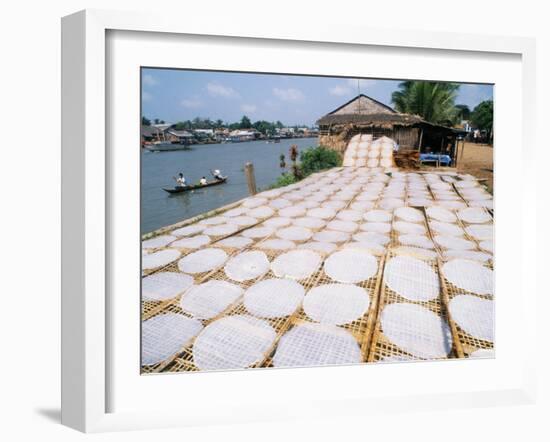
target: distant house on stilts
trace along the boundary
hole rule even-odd
[[[427,122],[418,115],[400,113],[388,106],[364,94],[360,94],[354,98],[321,118],[316,122],[319,127],[319,144],[341,152],[344,151],[351,137],[359,133],[366,134],[372,134],[374,138],[386,136],[396,141],[402,151],[413,150],[421,152],[446,153],[455,158],[457,133],[451,128]]]

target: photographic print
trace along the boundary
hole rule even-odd
[[[320,366],[494,357],[493,228],[493,85],[406,79],[351,78],[267,73],[209,71],[142,67],[141,72],[141,295],[141,361],[141,374]]]

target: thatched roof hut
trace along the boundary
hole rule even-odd
[[[322,117],[317,121],[320,131],[320,144],[342,151],[351,137],[358,133],[372,134],[374,138],[385,136],[392,138],[404,149],[413,149],[423,151],[443,151],[451,149],[455,143],[455,133],[452,128],[434,124],[426,121],[417,115],[400,113],[388,106],[364,94],[360,94],[331,112]]]

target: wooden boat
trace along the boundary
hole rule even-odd
[[[227,181],[227,177],[223,177],[223,179],[219,180],[215,180],[211,181],[206,184],[202,185],[198,184],[194,185],[189,185],[182,187],[167,188],[163,188],[163,190],[171,194],[179,193],[194,190],[205,188],[225,183]]]

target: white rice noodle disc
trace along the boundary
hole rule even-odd
[[[313,239],[316,241],[337,243],[346,241],[350,239],[350,234],[345,232],[330,230],[324,230],[319,232],[318,232],[313,235]]]
[[[284,228],[280,229],[276,232],[277,236],[282,239],[298,241],[304,241],[310,239],[314,233],[309,229],[304,227],[294,226]]]
[[[435,206],[433,207],[427,207],[426,212],[429,217],[438,221],[456,223],[457,221],[456,215],[451,211],[447,209],[440,207]]]
[[[255,316],[265,318],[276,318],[288,316],[295,312],[301,304],[304,297],[305,291],[304,287],[295,281],[287,279],[272,278],[261,281],[251,286],[245,293],[243,302],[248,312]]]
[[[473,180],[463,180],[461,181],[457,181],[455,184],[455,186],[462,189],[467,188],[472,188],[477,186],[478,185],[477,181]]]
[[[153,269],[167,265],[179,258],[181,254],[178,250],[172,249],[167,249],[156,252],[148,254],[142,257],[142,270],[148,270]]]
[[[379,158],[380,154],[380,151],[375,149],[372,149],[368,151],[368,153],[365,152],[369,159],[375,159]]]
[[[295,250],[280,255],[275,259],[271,265],[271,269],[277,277],[301,280],[308,278],[318,269],[321,262],[321,256],[313,250],[308,250],[301,249]]]
[[[268,250],[288,250],[293,248],[297,245],[293,241],[281,239],[270,239],[260,242],[257,246],[257,248]]]
[[[143,322],[141,332],[141,343],[142,347],[141,358],[141,365],[152,365],[157,364],[169,358],[187,346],[190,342],[203,328],[201,322],[195,319],[188,318],[182,315],[173,313],[168,313],[156,316]]]
[[[380,161],[380,166],[387,168],[393,166],[393,160],[390,158],[381,158]]]
[[[371,153],[369,153],[365,150],[359,150],[356,155],[358,159],[359,158],[365,158]]]
[[[495,354],[494,349],[478,349],[471,353],[470,352],[469,358],[494,358]]]
[[[253,243],[252,239],[239,236],[232,236],[217,242],[216,245],[223,247],[241,249]]]
[[[491,200],[469,200],[469,206],[472,207],[483,207],[489,209],[493,209],[493,201]]]
[[[455,259],[444,264],[442,268],[442,272],[446,279],[457,287],[470,292],[480,295],[493,295],[493,271],[479,263],[470,260],[462,259]]]
[[[386,210],[389,210],[404,206],[404,200],[396,198],[386,198],[381,200],[378,204],[379,208]]]
[[[269,206],[275,209],[282,209],[291,206],[292,204],[289,200],[281,198],[279,198],[273,200],[269,202]]]
[[[193,346],[193,359],[196,366],[201,370],[216,370],[239,369],[247,368],[263,360],[274,343],[276,336],[276,332],[266,321],[245,315],[238,315],[224,317],[209,324],[197,337]]]
[[[464,230],[456,224],[437,221],[430,221],[430,227],[432,231],[438,234],[450,236],[464,236]]]
[[[286,217],[297,217],[302,216],[307,212],[304,208],[293,206],[282,209],[280,210],[279,211],[279,216]]]
[[[162,235],[143,241],[142,244],[142,249],[151,249],[163,247],[178,239],[177,237],[170,235]]]
[[[203,234],[214,236],[224,236],[232,234],[238,231],[239,227],[233,224],[220,224],[222,225],[217,225],[205,228],[203,231]]]
[[[461,201],[446,201],[440,200],[439,202],[438,200],[438,205],[442,206],[449,209],[458,210],[463,209],[467,207],[465,203]]]
[[[485,240],[480,242],[479,244],[480,248],[489,252],[492,253],[494,252],[494,244],[492,239],[490,240]]]
[[[337,210],[341,209],[346,206],[346,202],[333,200],[331,200],[325,202],[321,204],[321,208],[331,209],[335,209]]]
[[[351,364],[361,362],[361,353],[359,345],[351,333],[344,329],[335,326],[323,324],[304,323],[295,326],[281,337],[273,359],[274,367],[298,367]]]
[[[281,189],[274,189],[266,191],[265,191],[258,195],[259,196],[265,198],[274,198],[280,196],[283,192],[283,190]]]
[[[383,148],[381,151],[380,155],[382,158],[381,164],[384,160],[390,159],[390,163],[393,155],[393,149],[389,148]]]
[[[379,162],[378,158],[371,158],[373,159],[369,159],[366,163],[367,167],[377,167],[379,166]]]
[[[417,207],[421,207],[421,206],[425,207],[429,207],[433,205],[434,204],[433,200],[429,199],[419,198],[409,198],[407,201],[407,205]]]
[[[206,235],[198,235],[187,238],[184,238],[172,243],[172,247],[179,248],[190,249],[194,249],[199,248],[205,245],[210,243],[210,237]]]
[[[350,249],[345,249],[334,253],[328,257],[324,264],[325,273],[332,279],[338,282],[347,283],[357,283],[368,279],[376,275],[378,268],[378,263],[376,258],[371,254],[365,251]]]
[[[363,217],[366,221],[375,222],[390,222],[392,219],[392,213],[384,210],[371,210],[367,212],[366,212]]]
[[[346,156],[343,161],[343,166],[348,167],[353,167],[355,164],[355,160],[352,158]]]
[[[373,209],[374,205],[374,203],[370,201],[356,201],[351,204],[350,207],[352,210],[362,212]]]
[[[388,235],[383,234],[376,232],[360,232],[353,235],[353,240],[361,242],[373,242],[381,245],[385,245],[389,243],[390,239]]]
[[[457,258],[481,262],[486,262],[492,259],[492,255],[488,253],[476,251],[462,250],[449,250],[444,252],[444,257],[449,260]]]
[[[307,217],[302,217],[300,218],[295,218],[293,224],[296,226],[308,228],[313,229],[318,229],[323,227],[326,225],[326,221],[323,220],[319,218]]]
[[[438,297],[440,292],[440,286],[438,276],[434,270],[429,265],[422,261],[412,257],[406,256],[397,256],[389,260],[385,266],[384,271],[384,282],[389,288],[406,299],[413,301],[429,301]]]
[[[472,250],[476,249],[476,245],[474,242],[458,237],[452,236],[436,235],[433,240],[441,247],[446,249],[457,250]]]
[[[398,239],[401,244],[403,245],[419,247],[427,249],[434,249],[434,244],[428,237],[424,235],[407,234],[405,235],[400,235]]]
[[[473,337],[482,340],[492,342],[494,341],[494,304],[492,300],[482,299],[478,297],[470,295],[460,295],[455,297],[450,301],[449,306],[450,314],[453,319],[461,329]]]
[[[393,252],[398,255],[403,255],[410,256],[426,260],[433,260],[437,258],[437,253],[431,250],[426,249],[418,247],[406,246],[401,246],[394,249],[393,248]]]
[[[271,207],[267,206],[259,206],[259,207],[252,209],[248,212],[248,216],[255,218],[266,218],[273,215],[275,212]]]
[[[199,223],[206,226],[212,226],[222,224],[228,222],[229,220],[227,217],[223,216],[215,216],[213,217],[207,218],[200,221]]]
[[[220,314],[230,306],[236,302],[238,298],[242,295],[243,289],[237,285],[225,281],[211,280],[193,287],[184,294],[180,301],[180,306],[183,311],[191,314],[195,318],[202,320],[208,320]]]
[[[142,280],[142,297],[149,300],[164,300],[172,298],[185,291],[193,285],[193,279],[191,276],[174,272],[160,272],[147,277]]]
[[[312,209],[307,212],[307,216],[312,217],[318,218],[325,219],[333,218],[336,214],[335,210],[328,208],[315,208],[317,209]]]
[[[211,248],[207,248],[192,253],[184,257],[178,261],[178,267],[181,272],[192,274],[197,274],[213,270],[224,264],[228,257],[227,253],[221,249]]]
[[[254,239],[259,238],[263,238],[268,236],[274,233],[275,229],[272,227],[268,227],[265,226],[261,227],[256,227],[245,230],[240,234],[245,237]]]
[[[466,222],[474,224],[475,223],[484,223],[492,221],[492,218],[487,211],[482,208],[470,207],[472,208],[467,208],[459,211],[457,214],[460,219]]]
[[[402,221],[397,221],[393,223],[393,229],[400,233],[407,234],[416,234],[421,235],[426,233],[426,228],[421,224],[414,223]]]
[[[301,202],[294,205],[294,207],[297,207],[305,209],[310,209],[315,208],[320,206],[320,204],[318,202],[310,200],[305,200]]]
[[[450,329],[446,321],[431,311],[416,304],[404,303],[393,303],[385,306],[381,313],[380,320],[383,333],[386,338],[402,350],[416,357],[426,359],[433,359],[446,358],[452,349],[452,337]]]
[[[242,206],[250,209],[264,205],[268,203],[268,199],[259,197],[254,197],[256,198],[249,198],[245,200],[242,204]]]
[[[287,226],[291,224],[293,220],[292,218],[284,217],[275,217],[273,218],[267,219],[267,220],[263,222],[263,226],[274,228],[279,227],[283,227]]]
[[[372,254],[383,254],[386,250],[385,246],[379,244],[375,242],[361,241],[351,241],[353,242],[346,243],[343,247],[343,249],[351,249],[364,251],[368,252]]]
[[[472,237],[478,240],[487,240],[493,238],[493,224],[487,225],[474,225],[476,224],[466,227],[466,232]]]
[[[329,229],[344,232],[351,233],[357,230],[358,228],[358,224],[354,222],[350,221],[334,220],[327,224],[327,229]]]
[[[355,198],[356,201],[365,202],[371,202],[375,201],[380,198],[379,197],[379,193],[378,192],[374,193],[368,193],[366,192],[359,195]]]
[[[223,213],[223,216],[230,218],[237,216],[243,215],[246,211],[246,209],[242,207],[238,207],[238,208],[231,209]]]
[[[310,242],[304,243],[298,246],[301,249],[305,249],[312,250],[327,254],[333,252],[338,246],[334,243],[328,242],[312,241]]]
[[[375,222],[365,222],[367,223],[363,223],[360,227],[361,230],[369,232],[388,233],[391,231],[391,224],[389,223]]]
[[[394,211],[394,215],[403,220],[409,222],[424,222],[424,216],[421,210],[409,207],[402,207],[398,208]]]
[[[361,220],[362,216],[362,213],[358,211],[354,210],[348,210],[343,210],[339,212],[336,216],[336,218],[345,221],[351,221],[355,222]]]
[[[204,230],[204,226],[199,224],[192,224],[175,230],[171,232],[171,234],[179,237],[180,236],[189,236],[194,235],[203,231]]]
[[[370,303],[369,294],[365,289],[352,284],[324,284],[316,287],[310,290],[305,297],[303,303],[303,309],[307,316],[313,320],[324,324],[341,325],[347,324],[362,317],[368,310]]]
[[[245,215],[241,216],[238,216],[231,218],[229,222],[236,225],[240,227],[249,226],[250,226],[257,223],[259,219],[250,216],[246,216]]]
[[[229,260],[224,268],[225,274],[231,279],[240,282],[251,280],[259,277],[268,272],[270,263],[265,253],[258,251],[247,251],[239,254]]]

